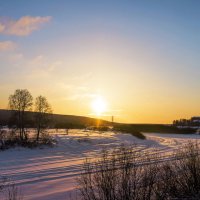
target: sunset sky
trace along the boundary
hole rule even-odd
[[[138,123],[171,123],[174,119],[187,118],[200,114],[200,0],[194,0],[87,0],[31,0],[0,0],[0,108],[5,109],[8,103],[8,96],[13,93],[15,89],[28,89],[34,97],[41,94],[47,97],[53,108],[54,113],[90,116],[95,116],[93,107],[95,99],[103,99],[106,105],[101,117],[108,119],[114,114],[116,121]]]

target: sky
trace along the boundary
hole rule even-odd
[[[46,96],[53,108],[54,113],[88,116],[95,116],[94,102],[100,99],[104,102],[104,110],[99,117],[109,120],[115,115],[114,121],[130,123],[171,123],[174,119],[187,118],[200,115],[200,55],[200,0],[194,0],[101,0],[72,0],[33,0],[29,1],[25,0],[0,0],[0,108],[4,109],[8,108],[8,97],[17,89],[28,89],[34,98],[40,95]]]

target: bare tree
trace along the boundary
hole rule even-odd
[[[26,89],[18,89],[16,90],[15,90],[14,94],[9,96],[9,106],[12,110],[16,111],[17,117],[17,126],[20,132],[20,138],[23,142],[23,140],[27,140],[27,135],[25,131],[25,111],[31,110],[31,109],[33,102],[33,98],[29,91]]]
[[[52,109],[46,97],[44,97],[40,95],[40,96],[37,97],[35,101],[35,121],[37,130],[37,134],[36,139],[38,142],[40,135],[41,131],[48,127],[48,124],[50,120],[50,114],[52,113]]]

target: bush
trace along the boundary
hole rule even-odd
[[[119,131],[124,133],[128,133],[140,139],[146,139],[146,137],[140,132],[136,130],[130,125],[125,125],[125,124],[123,125],[118,125],[114,127],[115,132],[116,131]]]
[[[118,150],[115,150],[110,153],[107,151],[102,152],[100,159],[94,164],[88,159],[84,165],[83,173],[79,179],[78,179],[80,195],[80,198],[84,200],[94,199],[99,200],[120,200],[149,199],[153,194],[153,188],[156,181],[157,171],[157,164],[141,165],[136,164],[139,157],[142,162],[140,153],[133,150],[133,148],[126,148],[122,147]]]
[[[5,190],[6,190],[5,193],[5,200],[23,200],[23,197],[18,187],[13,183],[11,184],[9,184]]]
[[[47,131],[43,131],[41,134],[41,144],[43,145],[47,145],[52,146],[56,141],[51,137]]]
[[[200,162],[199,147],[197,143],[191,143],[191,142],[179,150],[175,152],[175,160],[172,161],[167,163],[162,166],[162,180],[163,188],[161,191],[162,193],[166,193],[169,198],[174,199],[181,199],[185,198],[190,199],[200,199]]]
[[[158,154],[153,153],[144,155],[140,152],[133,150],[136,148],[122,147],[118,150],[115,150],[111,152],[105,151],[101,153],[99,160],[93,163],[91,160],[86,160],[81,176],[78,180],[78,187],[80,199],[85,200],[93,200],[91,199],[100,200],[152,200],[159,199],[163,200],[176,199],[191,199],[195,200],[200,199],[200,158],[199,151],[200,149],[197,143],[190,143],[174,153],[173,160],[162,162],[158,160],[161,158]]]
[[[0,150],[5,150],[14,147],[20,146],[22,147],[35,148],[40,146],[43,145],[53,146],[56,142],[48,133],[47,131],[43,131],[41,134],[41,136],[40,140],[37,141],[34,136],[34,134],[32,134],[28,131],[26,131],[27,139],[25,140],[21,140],[20,136],[18,131],[14,129],[9,129],[11,130],[0,130]]]
[[[141,132],[136,131],[132,130],[134,131],[129,131],[129,133],[133,136],[134,136],[140,139],[146,139],[146,135],[145,137]]]
[[[8,131],[4,130],[0,130],[0,149],[3,150],[7,149],[11,147],[13,147],[17,145],[21,145],[21,141],[15,130],[10,130]]]
[[[13,182],[7,178],[3,177],[0,177],[0,187],[1,199],[4,200],[23,200],[23,196],[22,195],[19,187]]]

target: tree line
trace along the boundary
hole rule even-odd
[[[183,126],[188,127],[196,127],[200,126],[200,120],[196,120],[194,119],[195,117],[190,119],[186,119],[174,120],[173,122],[173,126],[180,126],[185,127]]]

